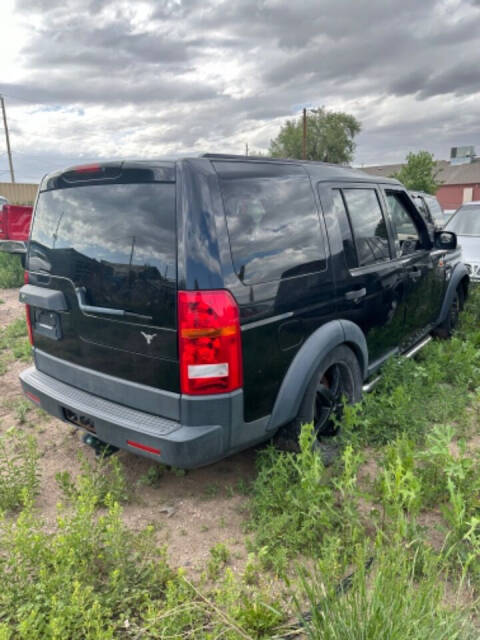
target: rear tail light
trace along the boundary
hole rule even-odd
[[[33,346],[34,342],[33,341],[33,332],[31,320],[30,310],[30,306],[27,304],[25,305],[26,321],[29,341],[32,346]],[[24,271],[24,283],[27,284],[29,283],[29,276],[28,271]]]
[[[232,391],[242,386],[242,364],[241,339],[238,307],[234,298],[229,292],[221,290],[214,291],[178,291],[178,320],[181,392],[187,394],[194,395],[223,393]]]
[[[96,173],[101,171],[101,165],[97,163],[94,163],[96,164],[84,165],[75,167],[72,171],[77,174]]]

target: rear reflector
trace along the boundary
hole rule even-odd
[[[25,395],[36,404],[40,405],[41,403],[40,398],[34,394],[28,391],[25,391]]]
[[[127,440],[127,444],[132,447],[148,452],[154,454],[159,455],[161,454],[161,450],[144,444],[129,440]]]
[[[229,370],[228,363],[218,363],[220,364],[204,365],[188,365],[188,379],[205,378],[224,377],[228,376]]]
[[[178,321],[181,391],[185,394],[193,395],[225,393],[240,388],[242,384],[242,361],[239,311],[236,301],[228,291],[222,290],[211,291],[178,291]]]

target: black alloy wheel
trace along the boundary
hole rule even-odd
[[[350,348],[345,345],[341,345],[333,349],[323,360],[312,378],[303,397],[296,419],[280,431],[277,438],[277,444],[280,448],[295,451],[299,450],[298,440],[303,424],[313,423],[315,432],[320,437],[335,435],[338,431],[343,412],[344,403],[352,404],[360,400],[362,385],[362,376],[358,359]]]

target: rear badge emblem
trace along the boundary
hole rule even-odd
[[[142,331],[140,332],[145,339],[147,343],[147,345],[150,345],[152,341],[157,335],[156,333],[152,334],[147,334]]]

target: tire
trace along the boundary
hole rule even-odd
[[[309,384],[301,403],[298,414],[294,421],[282,428],[277,438],[277,444],[279,448],[295,451],[299,450],[298,440],[302,425],[313,422],[317,437],[336,435],[338,428],[333,418],[340,419],[342,412],[342,397],[350,404],[360,401],[362,386],[362,376],[359,362],[351,349],[344,345],[340,345],[331,351],[320,364]]]
[[[463,309],[464,303],[464,294],[462,286],[460,286],[456,289],[455,294],[445,319],[433,332],[434,336],[443,339],[448,339],[452,336],[454,331],[458,324],[459,316],[460,311]]]

